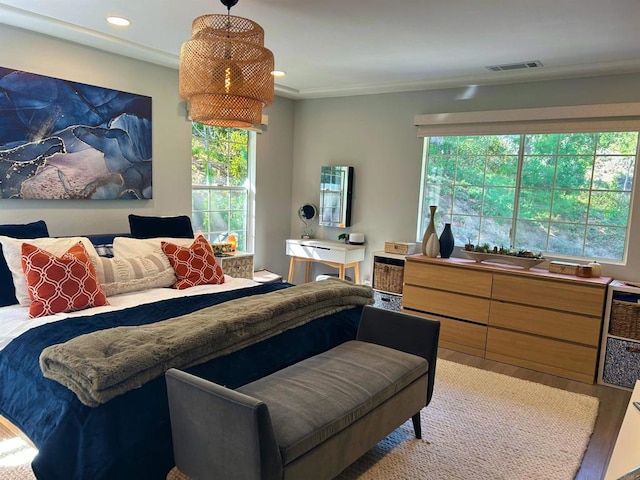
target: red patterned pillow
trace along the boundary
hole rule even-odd
[[[27,280],[28,290],[31,301],[29,312],[30,318],[40,317],[57,313],[74,311],[96,306],[109,305],[101,286],[98,281],[96,271],[82,242],[78,242],[60,257],[56,256],[33,245],[26,243],[22,243],[22,266]]]
[[[161,247],[163,251],[168,258],[174,270],[177,277],[177,282],[172,287],[176,289],[184,289],[198,285],[209,284],[220,284],[224,283],[224,274],[222,269],[216,260],[212,249],[210,245],[203,235],[199,235],[190,247],[183,247],[163,241],[161,243]]]

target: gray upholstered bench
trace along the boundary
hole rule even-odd
[[[439,333],[439,322],[365,306],[356,340],[348,342],[241,387],[234,391],[179,370],[169,370],[166,375],[176,464],[180,472],[191,478],[215,478],[251,480],[292,479],[331,479],[411,416],[417,438],[421,438],[420,411],[431,399]]]

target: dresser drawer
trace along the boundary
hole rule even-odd
[[[598,348],[574,344],[552,339],[489,327],[487,335],[486,358],[517,365],[592,384],[594,378],[597,359]]]
[[[439,346],[445,348],[477,356],[484,357],[486,344],[487,328],[485,325],[480,325],[442,317],[435,315],[431,315],[406,309],[404,312],[409,314],[431,319],[435,319],[440,321],[441,325],[439,337]]]
[[[600,287],[588,286],[571,283],[507,275],[494,274],[492,295],[493,299],[548,308],[598,317],[602,316],[605,291],[604,286]]]
[[[490,301],[488,298],[482,298],[419,287],[405,283],[402,302],[403,307],[418,310],[429,313],[466,320],[483,324],[488,324]]]
[[[543,309],[522,305],[492,301],[490,306],[489,325],[495,327],[499,327],[579,343],[592,346],[598,346],[600,338],[601,319],[570,313]]]
[[[451,267],[407,261],[405,265],[404,280],[405,284],[417,285],[429,288],[489,298],[491,294],[492,278],[492,273],[486,272],[474,271],[470,269]]]

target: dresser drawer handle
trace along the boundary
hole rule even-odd
[[[640,348],[638,347],[627,347],[624,349],[628,352],[633,353],[640,353]]]

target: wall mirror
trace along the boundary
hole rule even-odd
[[[349,166],[321,166],[319,225],[345,228],[351,226],[351,204],[354,168]]]

